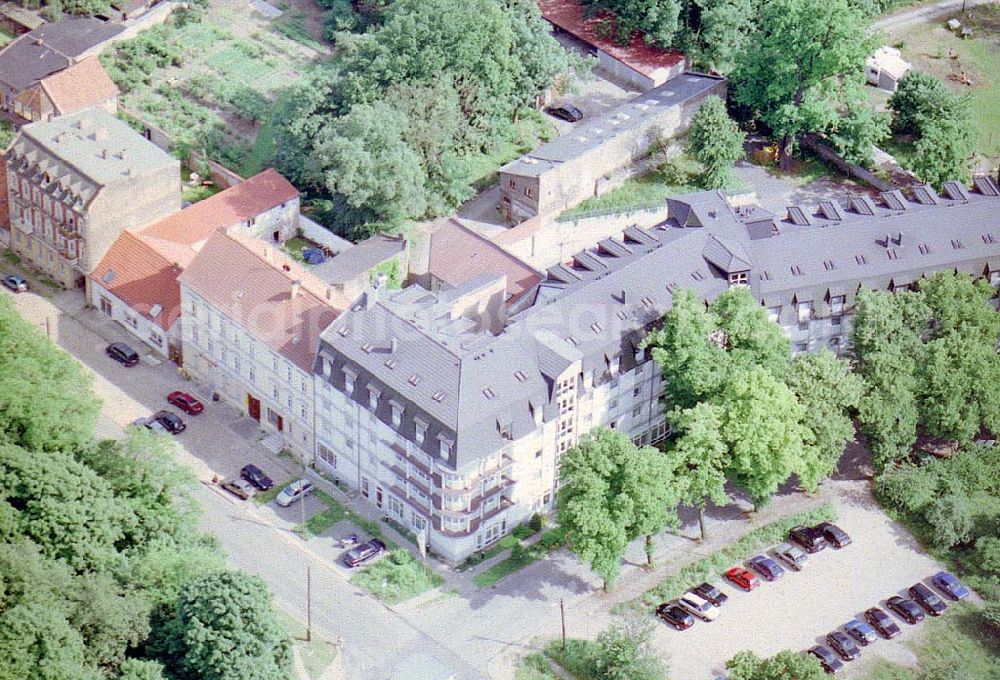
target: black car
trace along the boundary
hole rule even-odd
[[[713,585],[708,583],[703,583],[692,589],[694,593],[702,597],[718,608],[728,600],[728,596],[722,591]]]
[[[580,121],[583,117],[583,112],[577,108],[568,104],[563,105],[548,107],[545,110],[548,114],[559,119],[572,123]]]
[[[840,670],[843,666],[843,664],[832,651],[825,647],[817,645],[810,649],[808,653],[818,659],[823,668],[827,673],[832,674]]]
[[[240,477],[249,482],[257,489],[261,491],[265,491],[273,487],[274,483],[265,473],[256,466],[252,464],[248,464],[240,470]]]
[[[186,425],[180,417],[168,411],[157,411],[150,419],[157,422],[168,432],[175,435],[181,433],[186,429]]]
[[[676,600],[658,605],[656,612],[657,616],[667,624],[678,630],[685,630],[693,626],[695,622],[691,614],[679,606]]]
[[[860,657],[861,651],[852,639],[845,633],[841,631],[835,631],[827,635],[826,640],[830,647],[846,661],[851,661]]]
[[[947,606],[941,598],[928,587],[922,583],[918,583],[908,589],[908,591],[911,597],[932,616],[938,616],[946,610]]]
[[[853,619],[843,626],[843,629],[857,641],[862,646],[866,646],[878,640],[878,637],[875,628],[868,623],[857,619]]]
[[[135,366],[139,361],[139,356],[137,352],[124,342],[117,342],[111,344],[106,347],[106,354],[111,358],[127,367]]]
[[[827,547],[827,543],[822,533],[815,528],[799,525],[790,530],[789,535],[789,539],[810,554],[819,552]]]
[[[886,639],[891,639],[899,635],[901,631],[899,627],[887,613],[878,607],[869,608],[865,613],[865,620],[870,624]]]
[[[920,622],[924,619],[924,611],[913,600],[897,596],[892,596],[886,600],[886,605],[890,610],[909,624],[914,625]]]
[[[367,542],[350,550],[344,555],[343,560],[346,566],[353,568],[364,564],[372,560],[386,550],[386,546],[384,542],[378,539],[372,539]]]
[[[827,544],[831,545],[839,549],[851,544],[852,540],[849,535],[836,525],[829,522],[823,522],[814,527],[813,530],[819,532]]]

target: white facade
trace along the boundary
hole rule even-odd
[[[156,323],[133,309],[119,298],[92,280],[88,280],[88,302],[98,310],[102,315],[115,321],[162,357],[168,357],[171,340],[181,336],[180,330],[181,322],[179,317],[174,323],[169,331],[165,331]],[[159,313],[167,313],[161,309]]]
[[[314,389],[312,375],[304,371],[247,331],[238,321],[228,317],[185,285],[181,285],[184,367],[193,377],[206,383],[209,389],[259,422],[263,429],[281,435],[284,444],[306,460],[310,460],[314,449],[313,428]]]

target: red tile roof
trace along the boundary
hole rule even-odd
[[[321,332],[350,304],[343,295],[314,276],[273,246],[250,237],[220,232],[211,236],[194,259],[178,279],[219,311],[305,371],[310,372]],[[297,280],[302,286],[292,298],[293,284]]]
[[[443,281],[458,286],[484,274],[505,274],[507,278],[507,292],[512,302],[530,290],[543,278],[542,274],[502,248],[453,219],[444,219],[431,237],[429,264],[429,273]]]
[[[119,94],[119,89],[103,69],[97,57],[89,57],[61,71],[40,80],[40,85],[51,100],[59,115],[67,115],[101,103]]]
[[[642,74],[655,79],[658,69],[670,69],[685,60],[684,54],[676,50],[668,50],[648,45],[639,31],[632,36],[630,44],[622,46],[609,37],[602,37],[597,28],[603,18],[615,19],[610,13],[597,14],[589,18],[585,17],[585,10],[578,0],[537,0],[543,16],[546,20]]]
[[[120,299],[138,313],[151,320],[167,332],[180,315],[180,294],[176,279],[182,270],[162,255],[151,245],[132,233],[125,231],[118,238],[90,276],[93,281]],[[162,310],[154,317],[149,313],[157,304]]]
[[[183,267],[191,261],[200,247],[218,230],[238,225],[255,216],[298,197],[298,190],[275,170],[268,169],[232,187],[170,215],[140,230],[142,237],[154,244],[165,254]]]

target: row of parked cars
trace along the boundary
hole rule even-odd
[[[863,618],[853,619],[825,637],[827,645],[816,645],[807,652],[817,658],[827,673],[837,673],[843,666],[843,661],[853,661],[861,656],[861,648],[869,645],[881,638],[892,639],[902,632],[891,616],[880,607],[871,607],[864,612]],[[911,626],[923,621],[925,613],[937,617],[947,609],[946,603],[935,591],[923,583],[917,583],[908,589],[909,598],[896,595],[885,600],[885,608]],[[930,583],[948,598],[957,601],[969,596],[969,590],[952,574],[942,571],[930,577]]]
[[[809,563],[809,554],[816,553],[831,545],[841,549],[851,543],[851,537],[839,527],[829,522],[825,522],[813,527],[797,526],[789,532],[789,541],[776,546],[773,551],[777,560],[763,553],[749,559],[747,563],[750,568],[735,566],[726,571],[724,575],[727,580],[740,589],[750,591],[761,585],[761,578],[767,581],[774,581],[785,575],[785,569],[778,560],[797,572]],[[708,622],[716,619],[719,615],[718,609],[729,597],[717,587],[709,583],[703,583],[686,592],[682,597],[659,605],[656,611],[657,616],[667,624],[678,630],[685,630],[693,626],[696,618]]]

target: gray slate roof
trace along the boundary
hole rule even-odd
[[[804,206],[800,210],[809,223],[798,225],[755,209],[733,213],[721,192],[699,192],[669,200],[669,220],[650,228],[629,227],[621,239],[607,239],[553,269],[535,292],[531,306],[511,316],[497,336],[448,316],[447,298],[413,287],[365,309],[363,304],[344,314],[323,336],[329,354],[338,356],[338,362],[363,366],[374,383],[390,385],[396,402],[406,404],[403,435],[414,417],[438,420],[437,428],[457,444],[452,464],[459,468],[502,447],[500,428],[509,424],[515,440],[536,427],[535,413],[551,418],[553,380],[578,360],[584,372],[594,371],[598,382],[609,379],[616,360],[624,373],[646,358],[636,348],[647,330],[670,308],[675,291],[687,287],[709,301],[729,287],[725,271],[748,271],[751,291],[764,303],[789,305],[796,299],[826,299],[832,294],[846,294],[849,305],[857,288],[910,284],[925,272],[953,268],[980,274],[985,266],[1000,269],[1000,198],[969,193],[964,201],[939,196],[935,205],[905,198],[904,210],[894,210],[868,199],[851,201],[854,206]],[[418,328],[419,308],[440,322]],[[383,354],[362,349],[367,342],[383,348]],[[406,380],[413,373],[421,375],[417,386]],[[435,442],[426,443],[427,453],[436,454]],[[798,265],[803,274],[792,274],[792,265]],[[862,253],[867,263],[855,260]]]
[[[72,17],[44,25],[23,35],[0,51],[0,80],[16,92],[22,92],[37,81],[64,69],[93,47],[113,37],[124,30],[123,26],[104,22],[90,17]]]
[[[349,249],[319,265],[310,267],[310,271],[325,281],[332,284],[342,284],[365,274],[373,268],[397,255],[407,247],[407,241],[402,237],[379,234],[355,245]]]

